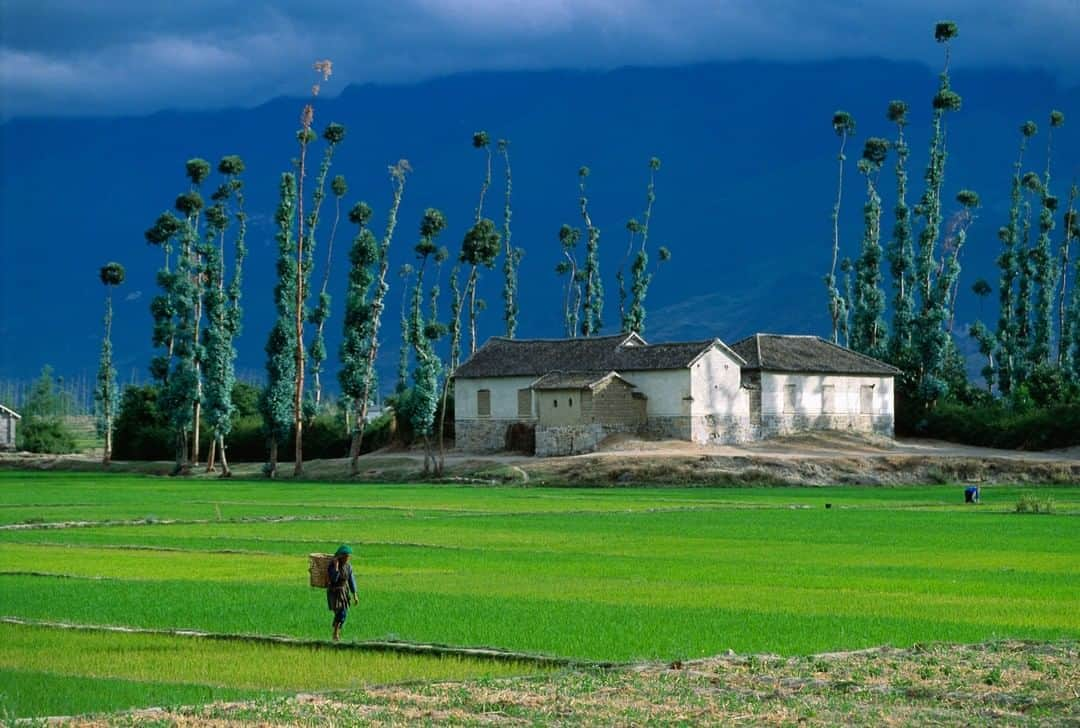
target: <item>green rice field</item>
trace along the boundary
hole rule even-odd
[[[190,704],[275,691],[286,693],[408,681],[529,674],[547,669],[534,663],[212,639],[63,629],[39,625],[47,622],[328,640],[331,620],[322,592],[307,586],[307,554],[351,543],[361,596],[344,629],[345,641],[396,640],[464,647],[488,647],[588,661],[695,658],[731,650],[794,655],[888,644],[900,647],[930,641],[975,642],[1009,637],[1044,640],[1080,637],[1080,488],[983,487],[983,504],[964,506],[960,485],[894,488],[568,489],[194,480],[125,475],[0,471],[0,615],[39,624],[0,624],[0,711],[9,717],[76,713],[144,705]],[[1053,501],[1053,514],[1017,514],[1014,507],[1023,493]]]

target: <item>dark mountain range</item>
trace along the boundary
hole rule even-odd
[[[350,202],[363,198],[374,206],[380,232],[391,193],[386,166],[402,157],[413,164],[393,252],[395,267],[411,259],[421,213],[429,205],[443,209],[451,225],[440,242],[456,252],[475,206],[483,169],[483,155],[471,147],[471,133],[479,128],[512,140],[514,176],[514,243],[527,251],[521,270],[521,336],[559,336],[561,331],[558,228],[565,222],[580,226],[576,190],[578,166],[590,166],[591,213],[602,230],[601,257],[608,295],[604,318],[607,332],[619,326],[614,272],[626,249],[625,221],[643,211],[650,156],[662,158],[650,242],[671,248],[674,258],[656,275],[648,297],[647,340],[718,336],[730,342],[754,331],[828,334],[823,275],[829,266],[837,145],[829,123],[834,109],[848,109],[859,123],[845,175],[842,255],[858,254],[865,184],[853,167],[867,135],[893,136],[884,111],[891,98],[911,103],[911,203],[920,194],[935,73],[926,67],[870,59],[802,64],[731,63],[605,72],[470,73],[414,85],[347,87],[337,98],[321,97],[316,104],[316,128],[336,120],[349,128],[331,171],[348,176]],[[68,376],[96,369],[103,296],[96,270],[110,259],[127,265],[128,280],[118,292],[114,344],[121,380],[144,378],[151,354],[149,305],[160,254],[146,245],[141,234],[186,186],[183,164],[189,158],[240,154],[246,160],[251,252],[245,278],[245,316],[238,367],[261,373],[264,345],[271,324],[274,248],[272,222],[278,179],[296,153],[293,137],[303,100],[279,99],[256,108],[198,113],[163,112],[139,118],[16,119],[1,125],[0,238],[4,274],[0,292],[0,378],[30,378],[47,362]],[[1006,220],[1009,182],[1021,122],[1030,117],[1041,125],[1026,166],[1041,171],[1045,164],[1045,121],[1051,108],[1062,109],[1069,118],[1055,136],[1055,191],[1063,197],[1080,163],[1080,89],[1063,87],[1041,72],[970,70],[953,73],[953,87],[964,96],[964,109],[948,119],[947,201],[963,186],[979,191],[984,202],[964,252],[959,323],[980,314],[969,285],[981,275],[995,283],[996,229]],[[330,378],[334,382],[349,229],[337,241],[331,288],[335,306],[329,326]],[[483,337],[501,333],[501,271],[485,271],[481,294],[490,303],[480,323]],[[391,370],[396,356],[399,287],[394,288],[384,332],[383,364]],[[503,198],[498,160],[485,212],[501,224]],[[892,159],[882,174],[885,238],[891,232]],[[986,319],[996,319],[995,296],[986,303]]]

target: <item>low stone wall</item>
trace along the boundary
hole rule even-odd
[[[508,427],[520,421],[515,419],[488,419],[455,419],[455,447],[459,450],[467,452],[484,453],[501,451],[505,449],[506,441],[506,434]]]

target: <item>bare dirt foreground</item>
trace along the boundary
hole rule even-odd
[[[649,441],[626,437],[610,437],[596,453],[556,458],[541,458],[512,454],[478,456],[449,451],[443,482],[569,486],[666,485],[894,485],[960,483],[1080,484],[1080,447],[1044,452],[997,450],[929,440],[899,439],[839,433],[813,433],[734,446],[700,445],[678,441]],[[367,482],[415,482],[427,480],[422,472],[423,457],[419,451],[386,449],[361,457],[361,472],[355,479]],[[27,454],[0,454],[0,466],[57,470],[98,470],[100,461],[90,456],[38,456]],[[306,480],[348,480],[349,464],[346,458],[305,462]],[[169,474],[172,463],[113,462],[112,471]],[[261,477],[261,463],[242,463],[234,466],[235,477]],[[280,477],[289,478],[292,468],[283,464]]]
[[[1080,726],[1080,642],[1030,643],[1013,641],[963,646],[934,644],[906,650],[886,648],[792,658],[730,655],[672,664],[644,664],[610,671],[570,671],[547,677],[370,688],[360,691],[279,698],[185,709],[152,709],[88,719],[52,719],[51,723],[85,726],[145,725],[208,726],[273,725],[402,725],[406,724],[505,725],[904,725],[1009,725]]]

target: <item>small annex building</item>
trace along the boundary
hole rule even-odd
[[[491,339],[455,371],[455,430],[458,449],[485,453],[509,448],[512,433],[530,427],[535,433],[535,453],[542,456],[590,452],[608,435],[626,433],[704,443],[736,443],[810,429],[855,430],[893,435],[893,377],[900,372],[891,366],[816,337],[758,334],[729,347],[718,339],[650,344],[634,333],[611,336],[564,339]]]
[[[22,418],[17,412],[1,404],[0,403],[0,450],[14,450],[16,446],[16,422]]]

